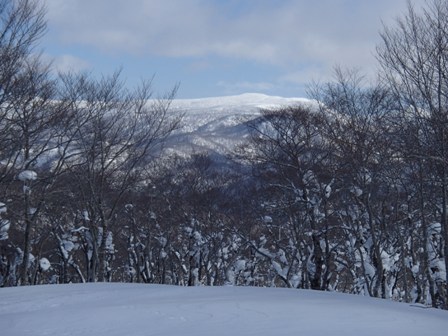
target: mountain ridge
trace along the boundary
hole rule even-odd
[[[196,152],[216,152],[222,155],[230,153],[235,146],[245,140],[250,133],[247,123],[261,116],[262,109],[275,109],[287,106],[295,105],[312,104],[312,100],[305,98],[288,98],[257,93],[246,93],[238,95],[187,99],[174,99],[171,104],[171,113],[183,113],[182,126],[168,138],[164,150],[183,156]]]

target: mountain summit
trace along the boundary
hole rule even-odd
[[[310,104],[311,100],[304,98],[287,98],[256,93],[246,93],[240,95],[192,99],[177,99],[172,102],[171,107],[172,112],[177,113],[183,113],[183,118],[182,127],[169,138],[166,147],[168,151],[183,155],[193,152],[213,151],[222,154],[226,154],[237,144],[244,140],[250,134],[246,123],[260,116],[260,111],[264,109],[272,109],[299,104]]]

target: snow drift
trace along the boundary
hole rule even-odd
[[[7,336],[38,336],[43,335],[56,336],[94,335],[98,336],[177,335],[191,336],[245,335],[269,336],[276,335],[361,335],[365,336],[374,335],[443,335],[448,328],[448,312],[424,307],[352,295],[291,289],[243,287],[181,287],[157,285],[98,283],[94,284],[58,285],[6,288],[0,289],[0,318],[1,334]]]

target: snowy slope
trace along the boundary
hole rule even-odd
[[[7,336],[58,336],[93,335],[97,336],[178,335],[188,336],[251,335],[263,336],[284,335],[342,335],[346,336],[393,335],[445,335],[448,329],[448,312],[383,300],[344,294],[288,289],[243,287],[182,287],[135,284],[97,284],[60,285],[0,288],[0,334]]]
[[[220,154],[226,154],[237,144],[244,140],[248,133],[246,122],[260,116],[260,109],[271,109],[289,105],[302,104],[306,104],[311,101],[303,98],[285,98],[260,94],[248,93],[243,95],[195,99],[178,99],[173,101],[171,107],[172,113],[181,113],[184,115],[181,129],[176,132],[168,141],[166,146],[168,150],[180,154],[195,152],[208,151],[216,152]]]

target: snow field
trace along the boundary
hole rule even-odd
[[[181,287],[157,285],[96,283],[98,284],[57,285],[5,288],[0,289],[0,325],[1,335],[14,336],[57,336],[94,335],[98,336],[177,335],[189,336],[214,335],[255,335],[259,336],[286,335],[342,335],[346,336],[393,335],[444,335],[448,329],[448,312],[384,300],[344,294],[290,289],[243,287]]]

